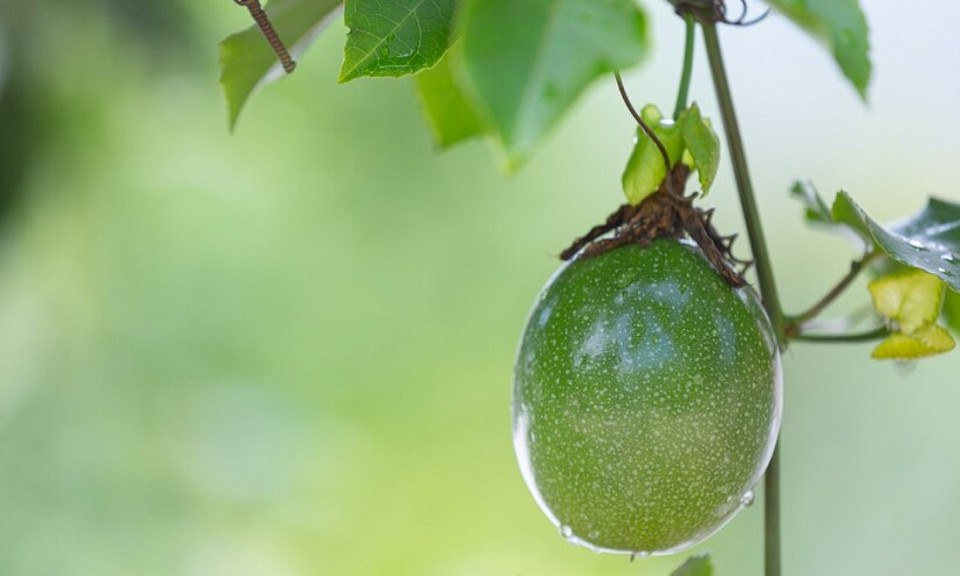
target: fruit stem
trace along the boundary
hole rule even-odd
[[[700,17],[702,28],[712,76],[730,151],[742,210],[756,266],[763,306],[771,320],[780,347],[785,348],[787,341],[784,337],[784,318],[775,281],[747,164],[746,156],[724,65],[715,22],[705,17]],[[764,563],[766,576],[781,576],[780,500],[779,483],[779,442],[764,477],[765,536]]]
[[[683,66],[676,104],[673,115],[674,121],[678,120],[681,113],[687,108],[693,67],[695,35],[695,21],[691,13],[684,14],[685,28],[685,44]]]

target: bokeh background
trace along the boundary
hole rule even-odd
[[[667,574],[682,557],[634,562],[568,546],[535,506],[516,469],[510,438],[509,407],[514,349],[528,308],[557,263],[553,255],[620,202],[619,179],[634,131],[611,82],[595,87],[520,174],[504,177],[484,142],[435,153],[409,81],[362,80],[340,87],[335,82],[345,30],[336,22],[304,57],[296,74],[258,94],[231,135],[217,81],[216,44],[222,37],[249,24],[247,13],[230,1],[0,0],[0,575],[367,576],[575,576]],[[871,23],[876,71],[868,105],[863,105],[824,52],[778,16],[752,28],[723,30],[723,40],[783,297],[790,310],[806,307],[844,270],[855,251],[840,240],[806,229],[786,190],[795,178],[812,178],[828,196],[842,186],[881,220],[918,211],[929,193],[959,201],[960,4],[943,0],[912,4],[880,0],[864,3]],[[786,398],[783,439],[784,563],[789,575],[953,573],[960,560],[960,352],[912,366],[870,362],[868,345],[837,348],[794,345],[785,358]],[[671,107],[679,69],[682,26],[664,2],[648,0],[657,46],[644,66],[626,77],[635,99]],[[761,574],[761,505],[755,505],[696,550],[713,553],[719,576]],[[712,194],[724,229],[742,227],[727,166]],[[692,95],[717,118],[702,53]],[[862,284],[836,310],[855,308],[866,297]]]

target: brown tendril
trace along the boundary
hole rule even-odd
[[[259,0],[233,0],[236,4],[246,7],[280,61],[282,66],[286,73],[292,73],[296,67],[296,63],[291,56],[282,40],[279,37],[268,16],[261,6]]]

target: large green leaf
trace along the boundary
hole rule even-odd
[[[275,54],[258,27],[252,26],[244,31],[231,35],[220,44],[221,85],[227,100],[230,127],[234,127],[244,105],[256,89],[283,75],[282,69]],[[340,5],[343,0],[272,0],[265,9],[280,38],[285,42],[293,55],[302,54],[326,23],[330,22],[330,16]]]
[[[455,63],[459,58],[459,52],[454,48],[434,67],[419,73],[414,77],[418,95],[426,118],[439,148],[445,148],[459,142],[483,134],[482,126],[472,106],[463,94],[453,70]]]
[[[938,276],[955,291],[960,291],[960,205],[937,199],[931,199],[927,207],[917,215],[885,227],[876,222],[844,191],[837,194],[832,213],[835,220],[869,236],[877,247],[892,259],[906,266],[920,269]]]
[[[453,16],[457,0],[345,0],[344,20],[349,29],[339,81],[346,82],[361,76],[404,76],[432,66],[440,60],[449,46],[453,31]]]
[[[713,568],[708,556],[705,554],[698,556],[691,557],[673,572],[671,576],[713,576]]]
[[[491,132],[498,137],[509,157],[515,161],[528,154],[538,141],[572,105],[588,85],[597,78],[638,63],[645,54],[647,45],[647,26],[644,14],[633,0],[469,0],[463,12],[463,45],[464,69],[470,81],[471,94]]]
[[[868,25],[858,0],[766,0],[770,4],[824,44],[831,52],[845,75],[864,99],[871,75],[871,63],[869,57]]]

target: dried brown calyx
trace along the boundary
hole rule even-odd
[[[692,204],[697,194],[686,196],[682,192],[691,169],[682,164],[672,170],[668,180],[661,185],[660,189],[637,205],[624,204],[608,217],[604,223],[593,228],[560,254],[561,260],[569,260],[579,253],[581,258],[590,258],[604,253],[618,247],[634,243],[644,247],[659,238],[681,238],[688,237],[698,245],[707,259],[718,273],[733,287],[743,287],[746,283],[743,275],[753,262],[739,259],[732,255],[731,248],[737,235],[722,236],[711,224],[713,209],[704,211]],[[613,236],[604,238],[611,231]]]

